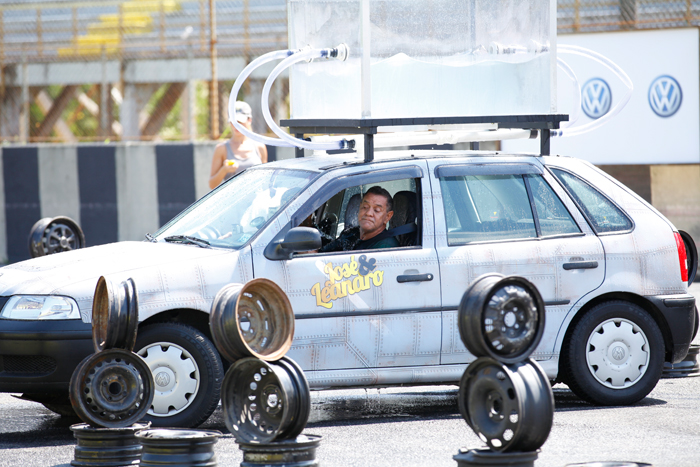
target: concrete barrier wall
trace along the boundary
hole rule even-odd
[[[0,146],[0,206],[5,206],[0,211],[0,262],[5,263],[29,259],[28,238],[32,227],[37,220],[46,217],[67,216],[75,220],[84,231],[87,246],[126,240],[142,240],[147,232],[152,233],[186,207],[209,191],[208,182],[215,141],[190,144],[166,144],[138,143],[83,145],[46,145]],[[295,157],[292,148],[268,148],[270,159]]]
[[[215,142],[200,142],[192,144],[125,143],[121,144],[0,146],[0,205],[5,207],[0,210],[0,259],[2,263],[29,259],[28,239],[33,223],[44,217],[69,216],[83,228],[88,246],[127,240],[142,240],[147,232],[152,233],[186,207],[209,191],[208,181]],[[600,166],[649,201],[679,228],[688,232],[700,243],[700,164],[672,165]],[[268,147],[270,160],[294,158],[293,149]]]

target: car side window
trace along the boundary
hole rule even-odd
[[[389,231],[408,224],[415,224],[417,228],[395,235],[399,246],[420,246],[420,227],[419,223],[421,206],[421,201],[418,188],[420,180],[410,178],[353,186],[342,190],[336,193],[327,200],[310,216],[299,225],[317,228],[321,232],[323,248],[342,237],[351,238],[346,243],[350,246],[354,239],[354,234],[348,235],[350,230],[359,228],[358,214],[363,196],[367,190],[374,186],[378,186],[384,189],[391,195],[393,202],[393,214],[385,229]]]
[[[631,230],[633,226],[632,221],[611,201],[605,196],[586,182],[574,175],[563,170],[552,168],[552,171],[561,182],[581,209],[597,233],[621,232]]]
[[[473,242],[531,238],[537,237],[532,211],[523,177],[519,175],[466,175],[440,178],[440,182],[448,229],[448,245],[459,245]]]
[[[562,202],[557,196],[552,189],[540,175],[525,175],[530,187],[536,210],[540,228],[540,234],[543,236],[549,236],[579,233],[581,232],[579,228]]]

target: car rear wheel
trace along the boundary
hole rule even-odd
[[[151,422],[153,426],[184,427],[195,427],[206,421],[216,408],[220,397],[220,389],[224,373],[221,359],[212,342],[201,332],[194,327],[177,323],[155,323],[139,329],[135,350],[147,363],[153,375],[155,391],[153,403],[144,420]]]
[[[590,310],[576,323],[568,340],[562,350],[562,367],[565,381],[573,392],[584,400],[601,405],[626,405],[634,403],[646,397],[656,385],[661,375],[664,358],[664,342],[660,329],[652,317],[641,307],[626,301],[609,301],[597,305]]]

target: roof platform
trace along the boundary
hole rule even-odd
[[[550,130],[559,129],[561,122],[569,121],[569,116],[565,114],[537,114],[531,115],[462,116],[444,117],[343,119],[289,119],[281,120],[280,125],[289,128],[290,132],[298,138],[303,138],[307,135],[321,134],[336,135],[350,134],[355,135],[364,135],[364,148],[365,162],[371,162],[374,158],[374,135],[384,132],[414,131],[428,129],[438,130],[460,128],[468,131],[472,127],[486,124],[491,125],[497,129],[517,129],[530,130],[535,138],[539,132],[540,142],[540,151],[542,155],[550,155]],[[303,157],[303,150],[297,147],[297,157]]]

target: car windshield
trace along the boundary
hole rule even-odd
[[[274,214],[283,207],[299,192],[308,185],[315,173],[296,170],[259,168],[245,171],[228,182],[222,187],[201,200],[167,224],[155,236],[157,241],[192,243],[203,246],[238,248],[245,244]]]

